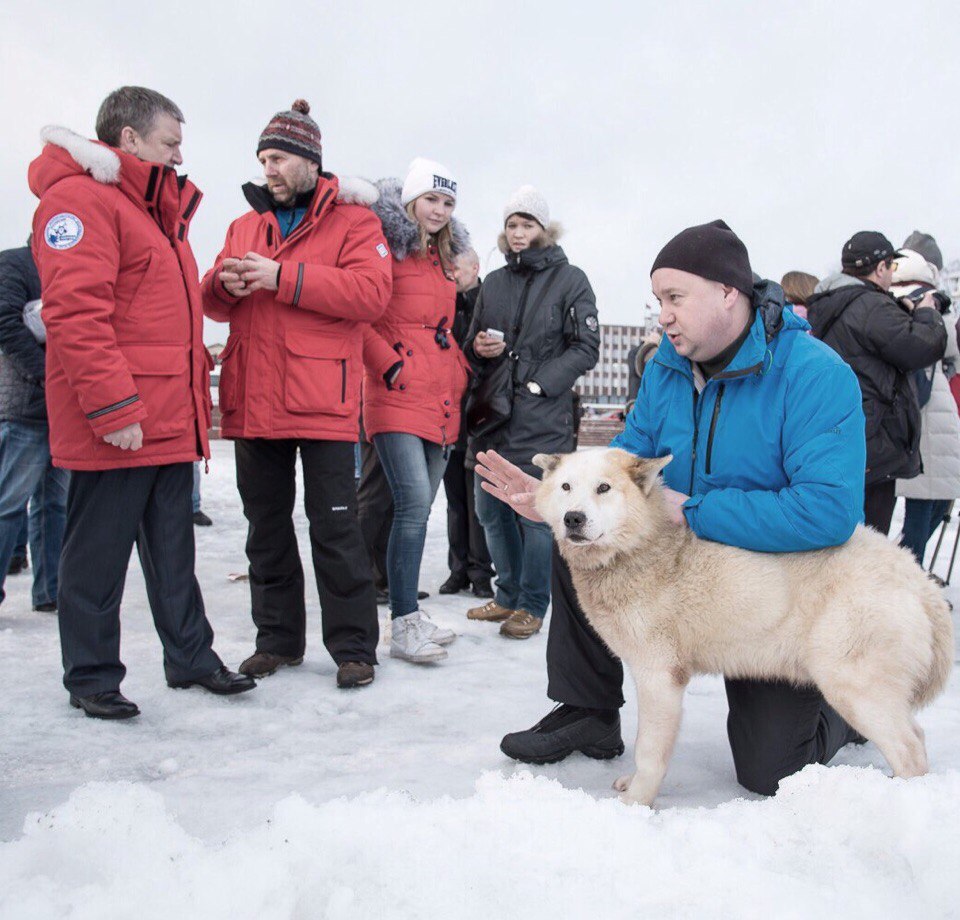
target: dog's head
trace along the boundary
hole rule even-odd
[[[533,459],[534,464],[544,470],[544,476],[537,493],[536,508],[551,528],[565,559],[590,567],[604,565],[620,552],[629,552],[646,540],[652,539],[668,519],[658,480],[659,473],[672,459],[671,455],[656,459],[641,458],[620,449],[598,449],[560,455],[537,454]]]

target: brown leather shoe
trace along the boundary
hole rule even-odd
[[[500,634],[514,639],[527,639],[541,630],[543,619],[534,616],[525,610],[519,608],[501,625]]]
[[[345,662],[339,665],[337,676],[337,687],[345,689],[369,685],[373,682],[375,674],[373,666],[365,662]]]
[[[472,608],[467,611],[467,618],[473,620],[477,620],[493,622],[499,622],[505,620],[515,612],[512,609],[503,607],[492,600],[481,606]]]
[[[304,656],[292,657],[282,656],[267,652],[258,651],[241,663],[238,669],[240,673],[257,678],[261,678],[271,675],[279,668],[284,666],[291,667],[301,665]]]

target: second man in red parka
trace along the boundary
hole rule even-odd
[[[313,560],[322,612],[324,644],[338,665],[338,687],[355,687],[373,682],[378,626],[372,574],[357,520],[354,469],[363,364],[363,328],[381,316],[391,294],[391,262],[378,219],[365,207],[349,203],[336,176],[322,171],[321,133],[304,100],[297,100],[290,110],[276,113],[261,135],[256,149],[267,185],[245,184],[243,191],[252,209],[230,225],[222,252],[202,282],[205,314],[231,326],[224,354],[219,390],[223,436],[235,439],[238,487],[249,526],[247,543],[253,619],[257,629],[256,652],[241,665],[241,672],[260,677],[302,662],[305,645],[304,577],[293,522],[296,455],[300,453]],[[355,190],[356,199],[368,205],[377,195],[368,184]]]

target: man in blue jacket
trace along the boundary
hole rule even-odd
[[[809,325],[784,308],[783,291],[774,282],[754,282],[746,247],[724,222],[717,221],[682,231],[658,255],[651,272],[653,290],[660,302],[664,339],[644,374],[637,400],[615,445],[644,457],[674,456],[663,474],[677,525],[690,527],[699,537],[756,551],[795,552],[843,544],[862,518],[865,454],[864,420],[857,377],[837,355],[807,333]],[[550,698],[561,704],[530,730],[506,735],[500,749],[517,760],[536,763],[554,762],[577,750],[602,760],[623,753],[618,709],[622,706],[622,667],[593,632],[578,605],[568,570],[555,550],[553,562],[553,605],[547,653]],[[773,795],[781,779],[810,763],[829,761],[841,746],[857,738],[814,687],[799,688],[783,682],[727,679],[728,734],[739,782],[752,791]],[[494,455],[479,456],[485,489],[507,501],[522,514],[536,515],[531,498],[538,482]]]

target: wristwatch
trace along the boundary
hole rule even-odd
[[[535,381],[531,381],[526,382],[526,387],[530,393],[536,396],[543,396],[543,391],[540,385]]]

